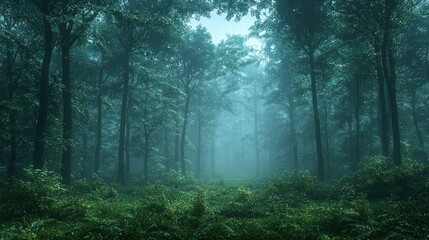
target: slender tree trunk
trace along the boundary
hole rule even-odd
[[[144,179],[146,184],[149,180],[148,165],[150,155],[149,142],[150,136],[149,131],[147,125],[148,124],[144,124],[144,135],[145,139],[144,146]]]
[[[164,155],[166,160],[166,164],[167,170],[173,169],[172,168],[172,166],[170,158],[169,147],[169,129],[170,128],[166,127],[164,129]]]
[[[240,157],[239,155],[240,163],[241,164],[245,163],[244,162],[244,158],[243,143],[243,123],[241,119],[239,121],[239,151]]]
[[[49,84],[49,72],[54,42],[54,38],[50,22],[48,21],[47,16],[49,13],[49,1],[44,1],[44,4],[42,12],[43,16],[44,40],[44,51],[41,69],[39,92],[39,106],[37,122],[36,127],[34,157],[33,161],[34,163],[34,168],[38,169],[42,169],[45,163],[44,154],[45,137],[46,131],[46,127],[48,112]]]
[[[72,145],[72,114],[71,91],[70,64],[70,48],[68,35],[64,34],[61,34],[62,38],[61,48],[62,70],[62,81],[63,87],[62,91],[63,103],[63,139],[62,158],[61,175],[62,179],[62,183],[66,185],[70,185],[71,181]],[[62,27],[60,27],[61,32]]]
[[[355,153],[354,151],[356,150],[354,146],[353,127],[353,115],[351,107],[349,110],[350,111],[347,117],[348,125],[348,146],[348,150],[350,162],[350,167],[353,172],[356,168],[356,158]]]
[[[211,152],[210,167],[210,171],[212,175],[215,173],[215,169],[216,155],[216,149],[215,136],[213,136],[211,140]]]
[[[184,117],[182,131],[180,146],[180,161],[182,174],[185,176],[187,175],[186,172],[185,154],[186,134],[188,119],[189,103],[190,99],[190,95],[189,86],[186,86],[185,92],[186,96],[185,108],[184,109]]]
[[[199,179],[200,179],[201,169],[201,156],[202,138],[202,119],[201,114],[202,116],[201,109],[201,96],[199,96],[199,100],[198,117],[198,125],[197,144],[197,149],[196,174],[196,178]]]
[[[295,105],[294,101],[293,96],[289,96],[289,106],[288,110],[290,121],[290,131],[292,143],[293,154],[294,168],[297,170],[299,168],[298,151],[298,146],[296,134],[295,117]],[[291,93],[288,94],[291,95]]]
[[[355,96],[356,100],[355,107],[355,115],[354,113],[355,119],[356,128],[355,131],[356,131],[355,136],[356,134],[355,141],[355,161],[352,171],[356,170],[358,163],[359,165],[360,155],[360,83],[358,79],[356,82],[356,89]]]
[[[424,148],[424,142],[423,138],[419,124],[419,121],[418,121],[416,105],[417,105],[416,91],[417,90],[413,89],[411,102],[412,108],[412,115],[413,123],[420,147],[423,148]]]
[[[120,185],[125,185],[125,163],[124,159],[125,143],[125,137],[127,109],[128,97],[129,86],[130,70],[130,50],[125,50],[123,66],[123,92],[122,99],[121,114],[120,123],[119,138],[118,161],[118,166],[117,183],[122,184]]]
[[[317,94],[316,79],[316,75],[314,61],[314,52],[311,48],[309,56],[310,74],[311,81],[312,101],[314,117],[315,131],[315,136],[317,152],[318,174],[318,178],[320,181],[324,181],[325,179],[324,162],[323,154],[323,150],[321,136],[321,131],[319,114],[318,105]]]
[[[126,123],[126,130],[125,154],[125,165],[126,163],[125,170],[125,175],[128,176],[130,172],[131,159],[130,154],[130,124],[129,114],[127,110]],[[129,108],[131,108],[131,104],[129,101]]]
[[[254,106],[254,124],[255,140],[256,166],[256,177],[259,178],[260,176],[260,162],[259,143],[259,139],[258,120],[258,104],[256,84],[254,84],[254,99],[255,97]]]
[[[10,140],[9,138],[10,153],[7,170],[7,176],[10,181],[15,174],[15,172],[17,153],[16,127],[16,111],[12,106],[9,110],[9,130]],[[11,44],[6,44],[8,45],[6,61],[6,69],[8,88],[8,97],[10,102],[15,102],[16,81],[13,75],[13,61],[14,63],[12,48]]]
[[[83,156],[83,160],[82,165],[83,169],[82,169],[84,177],[88,177],[90,174],[89,160],[88,153],[88,136],[86,128],[84,131],[85,131],[82,136],[82,140],[83,150],[82,148]]]
[[[327,102],[325,99],[324,104],[324,113],[325,111],[324,118],[324,129],[325,147],[325,154],[326,158],[327,172],[326,174],[329,179],[331,172],[330,160],[331,158],[330,154],[329,129],[328,125],[329,121],[328,116],[329,115],[327,106]]]
[[[102,64],[100,68],[98,80],[98,84],[97,105],[97,116],[96,137],[95,153],[94,164],[94,171],[95,173],[99,171],[100,169],[100,155],[101,151],[102,131],[102,85],[104,74],[104,65]]]
[[[175,123],[175,127],[174,134],[175,140],[174,138],[175,144],[174,161],[173,167],[176,171],[177,170],[179,169],[179,165],[180,157],[179,159],[180,145],[179,147],[180,143],[179,126],[179,119],[176,119]]]
[[[389,97],[389,103],[391,114],[392,127],[393,149],[393,157],[395,165],[397,166],[401,165],[401,157],[400,134],[398,111],[396,95],[396,78],[395,59],[393,51],[393,39],[391,25],[393,10],[396,6],[394,2],[387,0],[385,0],[385,17],[384,21],[383,37],[382,50],[381,50],[383,70]]]
[[[380,141],[382,153],[382,156],[387,157],[389,156],[389,149],[388,126],[388,122],[386,102],[385,91],[384,77],[383,73],[383,69],[381,61],[381,54],[380,50],[377,48],[375,49],[376,59],[375,57],[376,63],[377,74],[378,86],[378,97],[379,103],[380,125]]]

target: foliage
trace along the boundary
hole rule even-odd
[[[270,197],[280,196],[288,199],[292,203],[299,204],[310,199],[317,200],[323,200],[328,198],[333,197],[334,193],[330,186],[324,183],[318,182],[316,178],[307,171],[292,170],[281,173],[269,180],[266,187],[266,194]]]
[[[428,205],[427,196],[422,193],[428,192],[428,181],[423,176],[418,164],[409,160],[400,168],[389,168],[385,166],[389,161],[385,159],[377,159],[362,165],[356,174],[339,182],[319,183],[309,172],[301,171],[286,172],[273,177],[264,183],[240,182],[236,183],[196,184],[191,188],[189,183],[178,174],[174,175],[179,182],[175,184],[149,184],[144,187],[136,185],[117,189],[115,198],[105,198],[103,194],[97,193],[97,189],[109,187],[101,178],[96,176],[92,179],[77,181],[74,186],[65,188],[58,184],[59,178],[46,170],[28,171],[26,181],[17,182],[7,193],[16,198],[16,205],[5,194],[1,195],[2,222],[0,233],[3,239],[210,239],[382,239],[386,238],[403,239],[425,239],[429,230]],[[407,192],[409,198],[391,198],[389,194],[376,198],[365,198],[370,191],[380,190],[378,185],[365,184],[370,178],[376,179],[376,171],[386,179],[388,171],[409,180],[416,193]],[[22,200],[23,196],[37,203],[32,205]],[[6,214],[14,212],[13,217],[5,218]],[[39,199],[30,198],[38,193]],[[5,212],[9,208],[17,211]]]
[[[354,193],[367,195],[369,199],[377,199],[389,197],[428,197],[424,190],[428,177],[429,171],[428,167],[409,159],[405,159],[401,166],[395,166],[390,159],[384,158],[373,158],[368,160],[368,162],[360,165],[359,169],[353,174],[343,177],[341,183],[343,190],[351,189],[356,192]]]
[[[44,214],[54,206],[56,200],[64,193],[64,189],[60,184],[58,175],[52,172],[45,170],[34,170],[29,168],[24,170],[24,179],[14,179],[12,185],[4,189],[0,195],[1,210],[1,219],[12,218],[23,216],[27,214]]]
[[[104,200],[115,198],[118,194],[118,192],[116,188],[110,184],[108,184],[102,176],[98,174],[94,173],[90,179],[82,179],[75,181],[72,187],[72,189],[80,193],[91,195],[96,198]]]

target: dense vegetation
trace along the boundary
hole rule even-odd
[[[230,182],[202,183],[186,179],[176,172],[170,172],[162,183],[153,183],[143,187],[137,181],[122,189],[106,183],[101,176],[94,176],[90,181],[82,180],[76,181],[72,187],[66,188],[58,184],[58,176],[52,172],[37,170],[27,170],[25,179],[15,181],[12,188],[1,191],[0,236],[4,239],[424,239],[428,237],[429,227],[429,182],[427,178],[429,169],[413,161],[408,161],[401,167],[392,167],[391,163],[385,159],[374,159],[370,164],[363,166],[356,173],[343,178],[339,182],[325,183],[320,182],[307,171],[291,171],[282,173],[260,182]],[[403,188],[397,186],[396,181],[406,182]]]
[[[429,129],[429,2],[424,0],[88,0],[0,0],[0,239],[425,239],[429,238],[429,158],[427,145]],[[232,21],[251,16],[254,20],[248,36],[231,35],[219,42],[214,42],[209,31],[194,21],[217,13]],[[261,46],[250,46],[249,38],[259,39]]]

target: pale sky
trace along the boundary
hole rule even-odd
[[[232,18],[229,22],[225,18],[227,14],[217,15],[215,10],[211,14],[211,18],[202,18],[198,21],[193,19],[190,24],[194,28],[200,24],[204,27],[206,27],[208,31],[212,35],[213,43],[218,44],[223,40],[227,38],[227,34],[234,35],[232,34],[246,35],[250,33],[249,29],[254,23],[255,19],[249,15],[242,17],[240,21],[236,22]],[[255,39],[249,39],[248,44],[252,46],[255,45],[260,45],[259,41]]]

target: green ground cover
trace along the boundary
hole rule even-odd
[[[394,167],[386,160],[378,159],[364,165],[355,173],[336,181],[320,183],[306,171],[295,171],[287,172],[256,182],[231,182],[203,183],[193,180],[188,180],[173,172],[165,181],[144,186],[136,182],[122,188],[108,184],[100,177],[95,176],[89,180],[78,180],[68,189],[60,185],[57,176],[50,172],[28,170],[25,177],[2,189],[0,197],[0,239],[264,239],[429,239],[429,195],[428,168],[410,160],[400,168]]]

